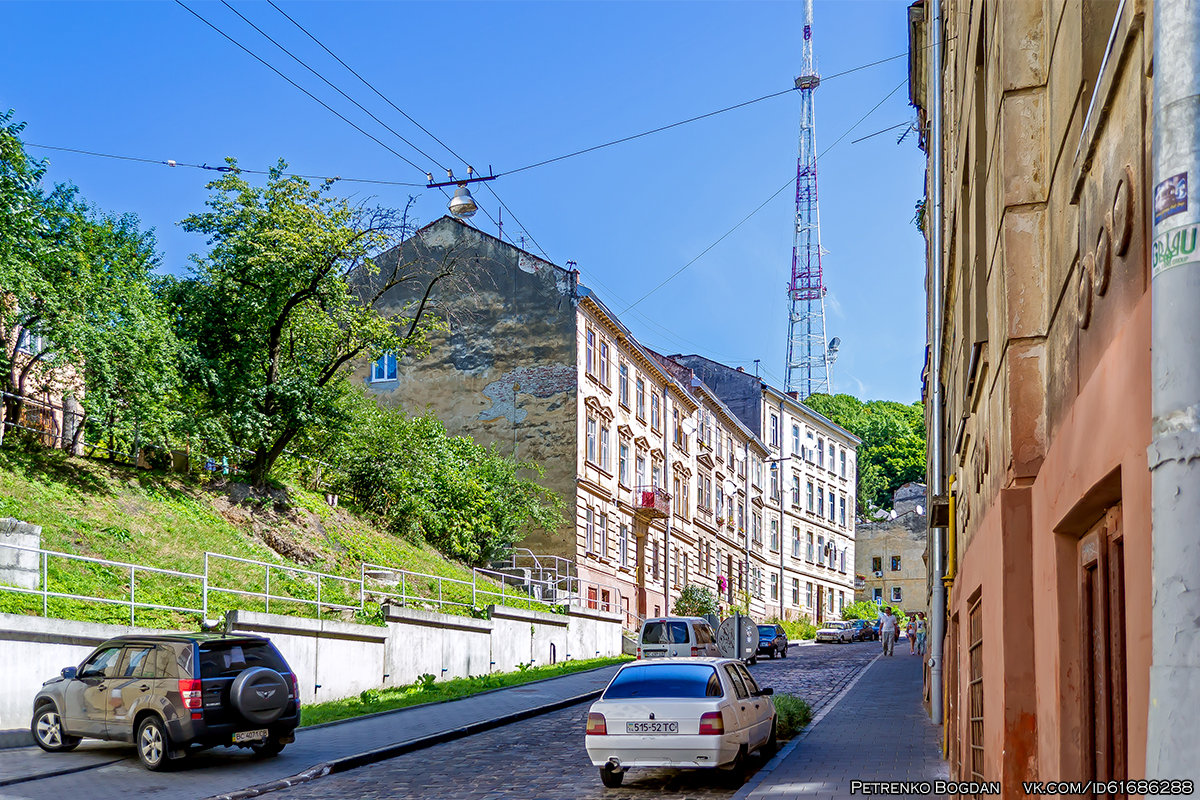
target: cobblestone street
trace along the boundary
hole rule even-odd
[[[454,798],[460,800],[616,800],[620,798],[666,797],[703,799],[732,797],[737,788],[716,786],[710,771],[630,770],[621,789],[603,789],[597,771],[589,762],[583,745],[587,703],[550,714],[499,728],[492,731],[305,784],[270,795],[278,800],[299,800],[303,798],[351,797],[360,800],[415,798]],[[793,647],[786,659],[762,660],[751,670],[761,685],[804,697],[817,713],[880,652],[875,642],[846,645],[817,645]],[[764,763],[757,755],[750,761],[751,774]]]

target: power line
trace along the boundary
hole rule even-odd
[[[267,0],[271,6],[294,25],[341,65],[395,110],[419,128],[456,158],[465,164],[470,163],[452,149],[439,138],[419,123],[374,86],[327,47],[324,43],[298,22],[284,11],[272,0]]]
[[[266,170],[258,170],[241,167],[219,166],[123,155],[66,147],[26,142],[24,146],[36,148],[126,161],[175,167],[182,167],[221,172],[231,172],[266,175],[271,173]],[[280,173],[285,177],[296,177],[315,180],[352,182],[368,184],[425,188],[425,184],[383,180],[379,179],[347,178],[339,176],[331,176],[294,173]]]
[[[348,100],[395,136],[440,168],[446,170],[445,166],[389,126],[361,104],[337,86],[327,79],[323,75],[261,29],[225,0],[220,0],[225,6],[256,31],[265,38],[343,97]]]
[[[263,59],[234,39],[204,17],[190,8],[180,0],[175,0],[175,2],[206,25],[278,75],[286,81],[361,133],[366,136],[421,173],[427,174],[427,170],[423,169],[347,118]]]

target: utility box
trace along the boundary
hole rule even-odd
[[[41,546],[41,527],[11,518],[0,518],[0,586],[36,590],[40,588],[40,557],[36,551]]]

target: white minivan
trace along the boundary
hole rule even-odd
[[[711,626],[705,619],[698,617],[659,617],[648,619],[644,622],[639,637],[637,651],[637,659],[679,657],[720,657],[715,634]]]

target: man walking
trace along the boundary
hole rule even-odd
[[[897,618],[893,615],[891,607],[884,607],[884,613],[881,624],[881,634],[883,650],[884,655],[891,656],[894,654],[894,644],[897,632]]]

